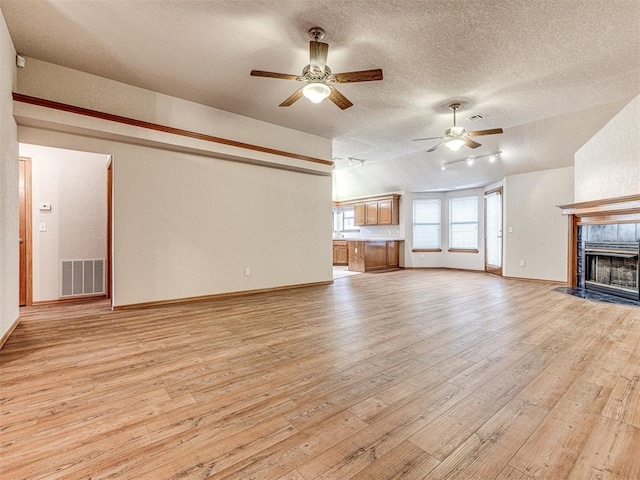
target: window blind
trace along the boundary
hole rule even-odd
[[[413,201],[413,249],[440,249],[440,224],[441,212],[440,199],[419,199]]]

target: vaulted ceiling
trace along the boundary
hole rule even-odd
[[[339,198],[400,190],[423,191],[485,185],[511,174],[573,165],[573,154],[640,91],[640,3],[636,0],[219,0],[200,1],[142,0],[0,0],[0,5],[18,53],[269,122],[333,139],[335,163],[334,196]],[[344,112],[328,101],[314,105],[305,98],[286,108],[277,106],[300,86],[297,82],[248,76],[252,69],[298,74],[309,61],[307,30],[315,26],[324,28],[329,45],[328,64],[334,72],[382,68],[383,81],[340,85],[340,91],[355,104]],[[457,123],[469,130],[504,127],[504,134],[476,138],[483,146],[473,150],[425,152],[437,141],[413,142],[415,138],[439,136],[453,123],[449,103],[461,102]],[[479,161],[471,168],[461,161],[442,171],[441,164],[498,151],[503,152],[498,162]],[[485,118],[472,123],[465,118],[480,113]]]

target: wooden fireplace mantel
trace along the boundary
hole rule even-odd
[[[567,215],[569,220],[568,249],[568,287],[575,288],[577,284],[577,262],[578,248],[577,244],[578,226],[583,225],[627,223],[640,223],[640,194],[628,196],[583,202],[558,206],[563,215]]]

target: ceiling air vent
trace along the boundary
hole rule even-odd
[[[481,120],[485,118],[482,114],[476,114],[469,117],[467,117],[467,119],[469,122],[473,122]]]

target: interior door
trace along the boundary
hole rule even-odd
[[[502,232],[503,219],[502,204],[502,187],[485,193],[485,271],[498,275],[502,275],[502,259],[503,255]]]
[[[19,306],[31,305],[32,287],[32,279],[31,275],[32,269],[31,250],[31,162],[29,158],[19,158],[19,241],[20,245],[19,252]]]

